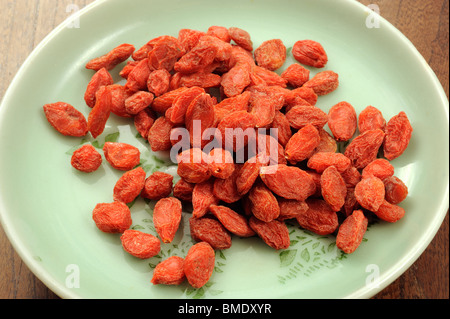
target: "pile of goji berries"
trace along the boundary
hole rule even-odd
[[[390,162],[404,152],[411,138],[412,128],[405,113],[401,112],[386,122],[379,110],[370,105],[357,115],[353,105],[344,101],[336,104],[326,113],[316,105],[318,98],[337,89],[339,85],[338,74],[330,70],[320,71],[311,77],[309,69],[326,67],[328,57],[322,45],[312,40],[297,41],[290,50],[297,63],[290,65],[280,74],[274,72],[284,65],[288,51],[280,39],[267,40],[255,49],[249,33],[239,28],[212,26],[206,32],[189,29],[181,29],[177,37],[164,35],[153,39],[137,50],[130,44],[122,44],[102,56],[87,62],[86,68],[95,71],[83,97],[91,110],[87,119],[71,105],[61,102],[45,105],[44,110],[50,124],[61,133],[68,136],[101,135],[111,114],[130,119],[141,136],[148,140],[152,151],[174,151],[174,146],[182,145],[177,155],[179,181],[173,186],[173,175],[156,171],[148,177],[140,166],[140,152],[135,146],[108,141],[103,147],[104,157],[114,169],[125,171],[113,189],[113,203],[98,203],[93,211],[93,219],[101,232],[122,233],[121,238],[124,250],[139,258],[150,258],[159,253],[162,244],[171,242],[179,228],[184,204],[191,204],[193,209],[189,224],[192,238],[199,243],[192,246],[186,256],[173,256],[159,263],[154,270],[151,282],[155,284],[179,284],[186,279],[195,288],[201,287],[209,280],[214,268],[214,250],[231,248],[233,236],[245,237],[258,236],[273,249],[286,249],[291,245],[286,220],[294,220],[302,228],[320,235],[336,235],[336,246],[346,253],[352,253],[361,244],[370,217],[394,223],[404,216],[404,209],[397,205],[409,194],[406,185],[394,175],[394,168]],[[153,221],[158,237],[131,228],[132,222],[128,205],[139,196],[155,202]],[[82,172],[93,172],[102,164],[102,156],[90,145],[85,145],[73,153],[71,165]],[[115,84],[109,70],[126,61],[119,74],[127,82],[123,85]],[[213,148],[207,147],[218,136],[232,142],[227,144],[222,140]],[[230,136],[229,129],[241,129],[241,133]],[[342,153],[338,151],[338,144],[348,143]],[[213,128],[214,134],[207,136],[208,130]],[[183,141],[183,132],[187,132],[187,141]],[[256,146],[251,153],[250,145]]]

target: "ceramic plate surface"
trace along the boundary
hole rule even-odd
[[[50,289],[63,298],[369,298],[401,275],[420,255],[435,235],[448,209],[448,182],[449,140],[448,101],[438,80],[419,53],[403,35],[382,18],[378,28],[369,28],[365,22],[372,21],[371,11],[355,1],[331,0],[274,1],[266,0],[224,1],[138,0],[132,1],[111,0],[94,2],[80,12],[79,28],[68,28],[72,21],[67,21],[57,28],[36,48],[23,65],[4,96],[0,110],[0,210],[3,227],[16,250],[28,266]],[[289,49],[299,39],[313,39],[322,43],[330,59],[325,69],[340,73],[339,89],[319,99],[318,106],[327,112],[331,106],[341,101],[349,101],[359,114],[368,104],[379,108],[387,120],[401,111],[406,112],[414,128],[412,139],[406,153],[392,161],[396,174],[409,187],[409,197],[401,204],[407,215],[395,225],[381,222],[370,227],[362,244],[354,254],[344,255],[336,248],[334,236],[316,236],[291,225],[291,246],[286,250],[274,251],[257,238],[233,239],[233,248],[217,252],[215,270],[208,284],[197,291],[184,284],[177,286],[153,286],[150,282],[154,266],[169,255],[184,256],[192,244],[187,227],[181,228],[172,244],[163,244],[160,255],[147,260],[138,260],[123,251],[118,236],[99,232],[92,220],[92,210],[98,202],[112,202],[112,188],[122,172],[114,170],[105,162],[97,172],[88,175],[77,172],[70,165],[71,152],[84,142],[100,146],[108,139],[135,145],[142,151],[142,165],[148,171],[161,170],[176,175],[176,167],[159,154],[153,154],[144,140],[135,137],[136,132],[128,120],[111,116],[104,134],[95,140],[65,137],[57,133],[46,121],[42,108],[45,103],[64,101],[74,105],[87,116],[90,109],[84,104],[83,95],[92,72],[83,68],[86,62],[125,42],[133,44],[138,48],[154,37],[161,35],[177,36],[179,29],[188,28],[206,31],[210,25],[237,26],[250,32],[255,48],[265,40],[280,38]],[[155,234],[151,220],[153,203],[137,200],[131,208],[134,228]],[[295,60],[290,56],[280,72]],[[189,215],[185,213],[181,222],[186,226]],[[119,81],[118,68],[111,73]],[[311,68],[312,75],[318,71]]]

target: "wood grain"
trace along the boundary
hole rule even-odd
[[[0,0],[0,7],[2,11],[2,18],[0,22],[0,75],[0,96],[3,96],[9,84],[23,62],[37,44],[53,29],[71,14],[66,12],[67,5],[74,4],[82,8],[93,0],[66,1],[47,0]],[[380,14],[401,31],[416,47],[434,71],[441,82],[448,97],[449,91],[449,0],[360,0],[364,5],[377,4],[380,9]],[[449,220],[448,212],[445,220],[433,241],[423,254],[403,275],[374,297],[374,299],[449,299],[449,261],[448,250]],[[36,277],[32,273],[13,249],[2,228],[0,228],[0,299],[58,299],[59,297],[50,290]]]

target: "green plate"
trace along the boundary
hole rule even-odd
[[[79,25],[67,21],[54,30],[33,52],[22,66],[5,95],[0,110],[0,208],[2,225],[16,250],[27,265],[50,289],[63,298],[369,298],[401,275],[422,253],[438,230],[447,211],[449,202],[448,182],[449,132],[448,101],[437,78],[413,45],[394,27],[380,17],[378,28],[370,10],[355,1],[331,0],[274,1],[268,0],[224,1],[138,0],[132,1],[111,0],[94,2],[80,12]],[[92,210],[97,202],[112,202],[112,188],[121,174],[105,163],[97,172],[88,175],[77,172],[70,165],[70,153],[82,143],[104,144],[105,139],[131,143],[142,150],[143,165],[147,171],[162,170],[176,175],[176,168],[162,154],[152,154],[144,140],[135,137],[136,133],[129,121],[112,116],[104,133],[97,140],[63,137],[46,122],[42,107],[45,103],[60,101],[71,103],[87,116],[90,109],[83,102],[83,94],[92,72],[84,69],[85,62],[124,42],[140,46],[158,35],[177,35],[181,28],[205,30],[211,25],[236,26],[249,31],[256,47],[266,39],[281,38],[289,48],[299,39],[315,39],[323,44],[330,58],[326,68],[339,73],[341,85],[338,90],[319,99],[318,105],[325,111],[341,100],[350,102],[358,113],[368,105],[379,107],[387,120],[403,110],[411,120],[414,130],[410,146],[402,156],[392,161],[398,177],[406,182],[410,196],[400,205],[406,209],[406,216],[396,224],[378,223],[371,226],[356,253],[345,255],[335,248],[333,236],[320,237],[301,230],[294,224],[290,225],[292,245],[286,250],[274,251],[257,238],[234,239],[232,248],[217,253],[215,270],[208,284],[197,291],[184,284],[177,286],[153,286],[150,282],[154,266],[169,255],[184,256],[192,242],[187,227],[181,228],[172,244],[163,244],[160,255],[147,260],[138,260],[123,251],[118,236],[99,232],[92,220]],[[139,200],[131,207],[134,228],[154,234],[151,220],[152,204]],[[188,216],[185,212],[182,222],[186,225]],[[290,57],[281,71],[294,60]],[[118,81],[117,70],[112,73]]]

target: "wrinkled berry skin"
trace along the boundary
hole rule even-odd
[[[311,40],[300,40],[295,43],[292,49],[292,53],[295,59],[302,64],[318,68],[323,68],[328,61],[328,57],[324,49],[321,44],[315,41]]]
[[[86,144],[81,147],[74,152],[71,159],[71,164],[74,168],[78,170],[86,173],[90,173],[95,171],[101,166],[102,162],[102,158],[100,154],[92,145]]]

